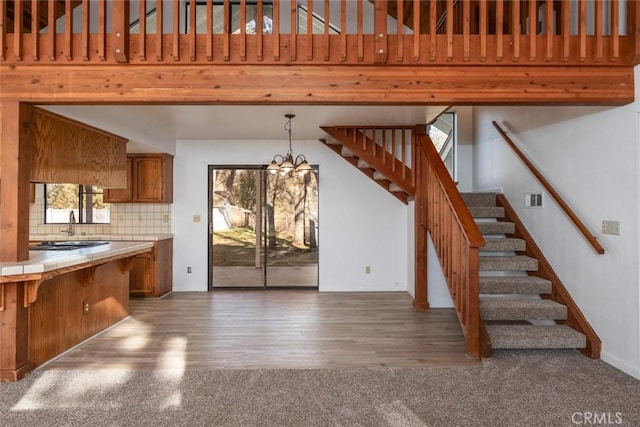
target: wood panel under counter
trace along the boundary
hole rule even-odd
[[[149,242],[113,242],[107,245],[64,253],[53,251],[31,251],[32,256],[29,262],[11,265],[7,263],[0,264],[0,381],[17,381],[35,368],[125,318],[129,315],[129,279],[134,257],[151,252],[153,244]]]

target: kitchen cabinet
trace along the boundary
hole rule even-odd
[[[104,194],[104,200],[108,203],[173,203],[173,156],[166,154],[133,154],[128,156],[127,163],[128,175],[127,185],[125,189],[105,189]]]
[[[165,239],[154,242],[153,250],[149,253],[144,253],[133,258],[132,268],[130,272],[130,280],[129,295],[133,298],[157,298],[171,291],[172,285],[173,239]]]

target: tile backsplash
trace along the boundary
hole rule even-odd
[[[111,203],[110,208],[110,224],[94,224],[88,225],[76,224],[75,229],[76,234],[162,234],[171,233],[171,204],[165,204],[151,203],[147,204],[131,203]],[[42,189],[37,189],[35,203],[30,204],[30,234],[51,234],[64,233],[67,228],[67,224],[44,224],[45,212],[44,199]]]

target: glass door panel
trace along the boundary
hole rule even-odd
[[[265,279],[264,253],[262,230],[263,193],[262,189],[263,183],[262,170],[258,168],[210,168],[210,220],[209,224],[211,240],[210,255],[210,288],[239,288],[264,287]]]
[[[266,172],[265,240],[266,254],[266,287],[318,287],[318,190],[317,169],[314,170],[301,176],[297,174],[283,175]]]

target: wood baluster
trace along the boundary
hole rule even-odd
[[[139,53],[139,57],[140,61],[146,61],[146,32],[147,34],[146,25],[146,0],[139,0],[139,29],[138,36],[139,48],[138,46]]]
[[[447,61],[451,61],[453,58],[453,37],[454,19],[454,15],[453,0],[447,0],[447,4],[446,7],[447,11],[446,24],[446,34],[447,42],[446,57]]]
[[[429,25],[430,37],[430,52],[429,56],[431,61],[435,61],[437,57],[437,8],[438,2],[434,0],[430,1],[430,21]]]
[[[496,0],[496,61],[500,62],[503,58],[504,42],[504,0]]]
[[[156,4],[156,54],[156,58],[159,62],[163,61],[163,1],[157,1]]]
[[[258,0],[256,4],[256,13],[255,20],[256,24],[257,50],[257,61],[263,61],[263,55],[263,21],[264,11],[263,0]]]
[[[386,133],[386,128],[382,128],[382,159],[383,165],[387,165],[387,152]]]
[[[562,54],[562,60],[565,62],[569,61],[570,55],[570,2],[563,1],[561,5],[562,21],[562,43],[563,47]]]
[[[106,61],[106,0],[98,0],[98,58],[102,61]],[[50,7],[49,12],[49,20],[48,29],[50,37],[51,48],[50,55],[51,61],[55,60],[55,41],[56,37],[55,32],[55,9],[51,6],[55,3],[52,1],[48,2]]]
[[[554,0],[546,0],[545,7],[545,15],[546,37],[546,51],[545,59],[548,63],[553,60],[553,49],[554,29],[553,12],[553,8]]]
[[[313,0],[307,0],[307,30],[306,28],[307,36],[307,47],[308,51],[307,58],[309,61],[313,60]]]
[[[240,61],[246,61],[246,35],[247,13],[246,6],[247,8],[246,0],[240,0],[240,29],[239,27],[240,33]]]
[[[329,62],[330,56],[330,19],[327,18],[330,17],[330,0],[325,0],[324,5],[324,17],[325,15],[324,24],[324,39],[325,45],[324,60]]]
[[[341,0],[341,57],[341,61],[344,62],[347,60],[347,33],[346,28],[347,30],[347,5],[346,0]]]
[[[595,33],[596,39],[595,58],[594,58],[596,62],[600,62],[603,57],[603,0],[595,0]]]
[[[520,0],[516,0],[512,2],[512,26],[513,48],[513,55],[512,60],[515,62],[519,61],[520,55]]]
[[[206,0],[206,52],[206,56],[207,60],[212,61],[213,59],[213,28],[214,24],[213,9],[213,0]]]
[[[33,61],[39,61],[39,43],[40,39],[39,30],[39,16],[40,18],[39,7],[40,1],[36,0],[31,0],[31,25],[32,47],[32,57]],[[83,0],[83,17],[84,15],[84,11],[85,3],[89,3],[87,0]],[[84,25],[84,19],[83,22]]]
[[[401,135],[401,144],[402,142],[401,151],[401,167],[402,165],[401,173],[402,179],[405,180],[406,178],[406,132],[405,128],[402,128]]]
[[[13,34],[14,38],[14,56],[16,61],[22,61],[22,53],[23,31],[24,26],[23,23],[23,9],[24,5],[22,0],[14,0],[14,21],[13,26],[14,30]]]
[[[396,161],[397,157],[396,150],[396,135],[397,131],[394,129],[392,133],[391,146],[391,150],[392,154],[391,159],[392,157],[392,164],[391,168],[393,173],[397,172],[396,171]]]
[[[128,63],[130,58],[129,53],[130,45],[129,41],[130,27],[130,2],[127,0],[112,3],[112,31],[115,36],[113,50],[113,57],[117,63]]]
[[[470,58],[470,1],[463,1],[463,61],[467,62]]]
[[[383,65],[387,63],[388,57],[388,0],[376,0],[375,3],[374,30],[374,63],[376,64]]]
[[[297,1],[291,1],[290,12],[290,22],[291,30],[290,39],[290,43],[291,61],[296,61],[297,57],[297,34],[298,30],[297,23]]]
[[[280,61],[280,15],[280,0],[273,0],[273,37],[274,61]]]
[[[181,3],[177,1],[174,1],[173,6],[173,22],[172,20],[173,27],[173,31],[172,54],[174,61],[179,61],[180,57],[180,51],[179,47],[180,33],[179,35],[180,27],[180,7]]]
[[[611,59],[613,61],[618,61],[619,57],[619,0],[611,0]]]
[[[189,0],[189,25],[188,32],[189,36],[190,56],[190,61],[196,61],[196,54],[197,36],[196,31],[197,27],[196,16],[196,0]]]
[[[230,61],[230,35],[231,31],[230,14],[231,13],[230,0],[224,0],[223,5],[223,40],[224,44],[223,49],[223,57],[225,61]]]
[[[413,59],[416,63],[420,58],[420,12],[419,14],[420,6],[420,0],[414,0],[413,3]]]
[[[6,2],[0,0],[0,61],[5,61],[4,51],[5,53],[6,43]],[[51,32],[50,28],[48,32]]]
[[[372,145],[371,143],[372,149],[372,154],[375,159],[377,147],[377,130],[376,128],[372,128],[371,131],[371,136],[372,134],[371,140],[372,138]]]
[[[364,39],[363,16],[363,0],[357,0],[357,59],[360,63],[364,58]]]
[[[397,18],[397,62],[403,62],[404,56],[404,0],[396,0]]]
[[[415,190],[416,182],[417,160],[416,139],[415,132],[410,129],[411,151],[410,151],[412,167],[411,165],[411,178],[412,186]]]
[[[536,45],[537,37],[537,26],[538,22],[537,15],[537,0],[533,0],[529,2],[529,38],[530,42],[529,51],[529,57],[530,61],[535,61],[537,54],[537,43]]]
[[[579,0],[579,19],[578,23],[579,41],[579,55],[578,60],[581,62],[585,61],[586,57],[587,43],[586,35],[587,29],[587,9],[586,0]]]
[[[487,6],[487,0],[480,0],[480,17],[479,21],[480,27],[479,31],[480,33],[480,61],[485,63],[487,55],[487,13],[488,15]]]

